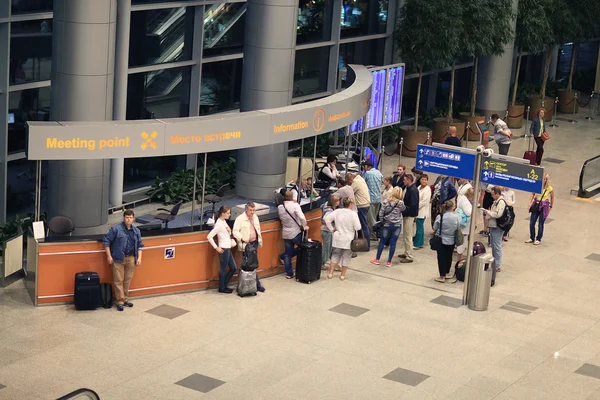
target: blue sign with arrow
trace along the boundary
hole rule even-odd
[[[542,193],[544,170],[542,167],[533,166],[528,163],[521,163],[492,158],[483,160],[481,180],[483,183],[508,187],[513,189],[536,193]]]
[[[474,154],[465,153],[458,151],[449,150],[445,148],[439,148],[431,146],[419,144],[417,148],[416,168],[422,171],[469,180],[473,180],[474,176],[474,169],[476,158]]]

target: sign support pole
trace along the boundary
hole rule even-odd
[[[383,145],[382,140],[384,139],[382,138],[383,132],[383,128],[380,128],[379,131],[378,139],[378,143],[377,150],[378,160],[376,168],[379,169],[381,168],[382,163],[382,159],[383,149],[382,151]]]
[[[196,152],[194,160],[194,176],[193,191],[192,202],[191,223],[192,228],[194,225],[194,216],[196,200],[197,180],[197,171],[198,155]],[[202,215],[200,215],[200,223],[202,226]]]
[[[297,184],[298,189],[297,202],[300,203],[301,197],[301,192],[300,187],[302,172],[302,167],[304,143],[304,139],[302,139],[301,142],[301,148],[299,160],[298,165],[298,176],[296,186]]]
[[[468,244],[466,249],[467,253],[465,268],[465,273],[463,295],[463,305],[467,305],[468,290],[468,286],[471,262],[473,257],[472,252],[475,240],[477,213],[474,208],[471,215],[469,230]],[[481,174],[483,159],[483,152],[486,148],[481,144],[477,149],[474,176],[474,192],[477,200],[479,196],[481,182]]]
[[[315,174],[316,159],[317,149],[317,144],[318,136],[317,134],[314,138],[314,144],[312,166],[311,183],[309,196],[310,202],[310,209],[312,209],[313,197],[314,184],[316,179]]]
[[[366,120],[364,125],[363,123],[363,128],[361,137],[360,142],[360,148],[359,167],[359,174],[361,174],[361,166],[363,162],[364,152],[365,134],[367,134],[364,129],[366,122]],[[357,143],[357,147],[359,147],[359,143]],[[357,138],[358,140],[358,135]]]
[[[204,208],[205,188],[206,181],[207,161],[207,154],[209,153],[204,153],[203,177],[202,186],[201,204],[200,221],[200,225],[202,228],[204,213]]]
[[[42,175],[42,161],[38,160],[36,162],[36,185],[35,202],[34,219],[36,222],[41,220],[41,185]]]

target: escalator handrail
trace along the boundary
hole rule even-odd
[[[70,393],[57,399],[58,400],[68,400],[75,399],[79,396],[84,394],[91,398],[95,400],[100,400],[100,398],[98,394],[94,391],[90,389],[85,388],[81,388]]]
[[[215,36],[212,39],[205,47],[207,48],[211,48],[217,44],[229,30],[243,15],[246,11],[247,4],[246,6],[245,2],[242,7],[238,10],[232,19],[228,21],[228,22],[224,29]]]

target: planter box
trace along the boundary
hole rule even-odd
[[[448,136],[447,135],[448,128],[451,126],[455,126],[457,130],[457,137],[462,140],[465,130],[466,124],[462,121],[458,120],[454,120],[449,125],[446,118],[434,118],[433,136],[433,140],[437,142],[444,143],[444,142]]]
[[[525,116],[525,105],[508,105],[508,117],[506,123],[510,129],[518,129],[522,128],[523,124],[523,120]],[[511,116],[518,116],[512,119]]]
[[[419,126],[416,132],[413,127],[415,126],[411,125],[407,126],[400,127],[400,135],[403,139],[403,145],[402,156],[416,158],[416,152],[418,144],[431,144],[431,134],[432,132],[430,128]]]

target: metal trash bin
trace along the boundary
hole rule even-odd
[[[473,264],[470,269],[470,273],[468,285],[468,298],[467,300],[468,308],[475,311],[485,311],[488,307],[489,301],[494,259],[491,253],[483,253],[472,258]]]

